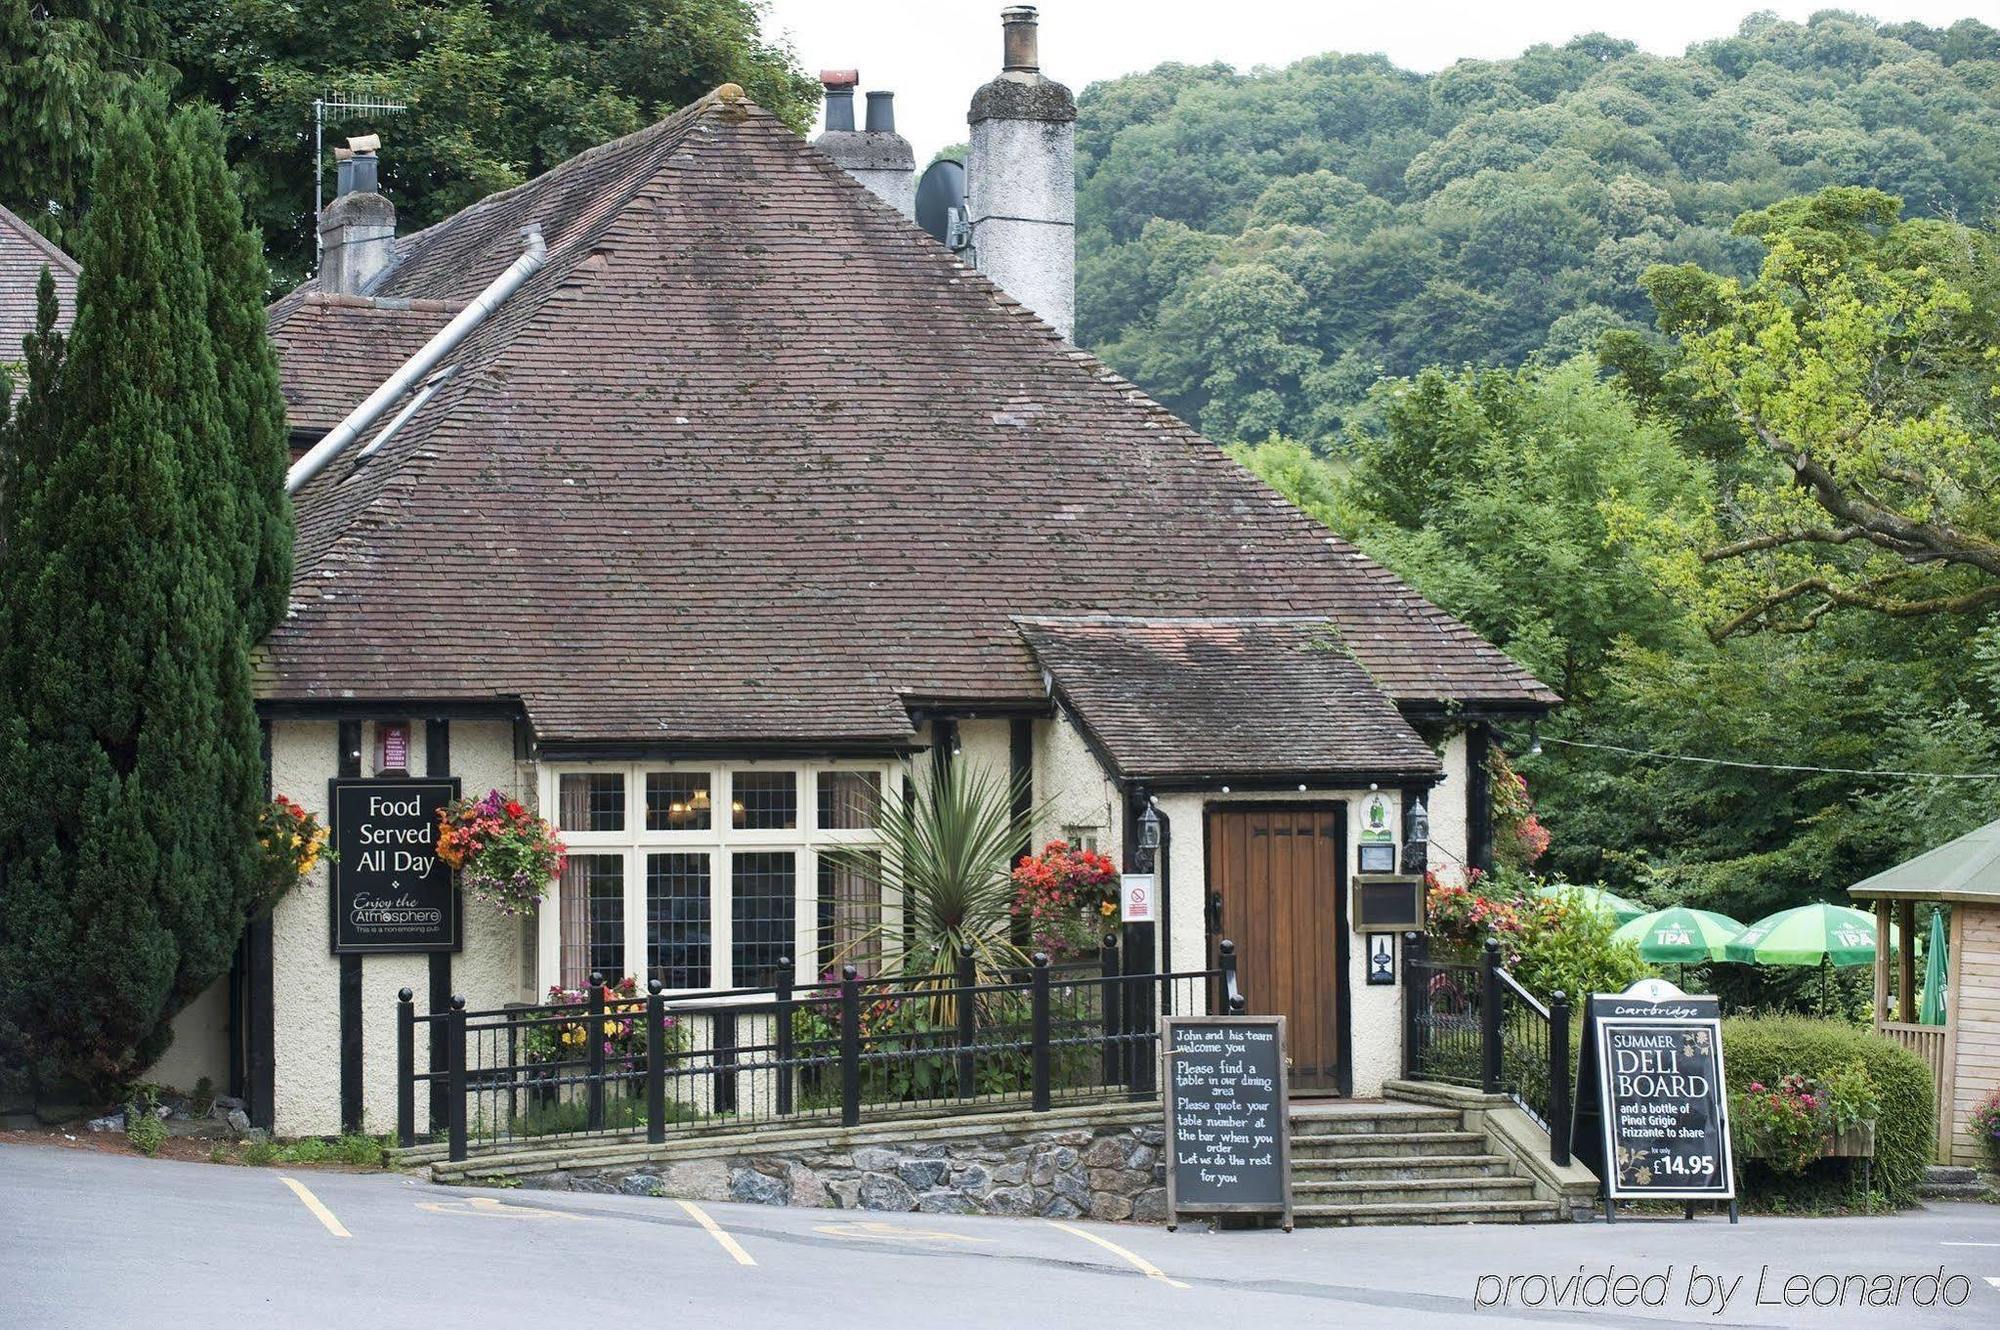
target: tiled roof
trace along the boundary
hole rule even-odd
[[[456,354],[461,372],[365,466],[343,458],[298,495],[300,538],[292,615],[269,639],[261,686],[272,699],[519,698],[544,741],[907,743],[907,699],[975,703],[1042,701],[1041,681],[1012,615],[1324,615],[1383,690],[1395,699],[1544,704],[1554,696],[1502,654],[1276,495],[1213,445],[1040,322],[755,106],[709,99],[414,236],[377,296],[465,301],[516,257],[522,222],[542,224],[549,260]]]
[[[462,302],[427,300],[388,300],[320,292],[307,287],[274,304],[269,313],[270,335],[279,352],[288,424],[293,431],[318,435],[329,431],[384,380],[388,372],[414,354],[462,308]]]
[[[1441,770],[1438,758],[1350,654],[1333,622],[1323,617],[1143,618],[1082,616],[1019,620],[1020,630],[1051,679],[1051,686],[1124,777],[1160,780],[1283,777],[1429,778]]]
[[[79,267],[73,259],[12,211],[0,205],[0,366],[17,366],[23,360],[23,339],[35,329],[38,285],[44,267],[52,274],[59,306],[58,325],[66,330],[72,321]],[[16,397],[24,387],[17,372],[11,376]]]

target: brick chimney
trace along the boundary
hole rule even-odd
[[[1075,257],[1074,98],[1067,88],[1040,73],[1036,9],[1028,4],[1003,9],[1003,71],[974,95],[969,112],[968,205],[976,267],[1068,339],[1073,335],[1075,303]]]
[[[319,279],[323,291],[362,295],[393,265],[396,216],[394,205],[379,192],[379,136],[369,135],[350,139],[346,148],[336,148],[337,194],[320,215],[318,229],[321,245]]]
[[[894,131],[893,93],[880,91],[867,92],[866,116],[862,130],[854,128],[853,94],[858,81],[858,70],[828,70],[820,72],[826,109],[826,129],[813,144],[863,186],[909,218],[914,218],[916,184],[913,152],[907,142]]]

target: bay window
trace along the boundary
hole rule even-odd
[[[669,992],[768,987],[782,958],[792,958],[794,981],[811,983],[840,962],[855,963],[867,974],[880,965],[885,910],[876,875],[856,868],[848,857],[878,846],[877,812],[899,778],[889,765],[760,762],[722,765],[610,764],[544,769],[544,807],[551,807],[570,854],[554,900],[544,911],[543,954],[555,958],[543,982],[581,990],[592,970],[617,977],[658,978]]]

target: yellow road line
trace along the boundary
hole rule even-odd
[[[335,1238],[348,1238],[352,1236],[325,1205],[303,1184],[290,1176],[281,1176],[280,1180],[289,1187],[306,1207]]]
[[[1083,1229],[1054,1220],[1044,1220],[1051,1226],[1091,1242],[1123,1259],[1147,1277],[1178,1289],[1188,1289],[1190,1285],[1169,1277],[1165,1272],[1137,1254],[1107,1239]]]
[[[754,1266],[758,1263],[732,1236],[723,1229],[702,1209],[691,1201],[677,1200],[677,1204],[715,1239],[741,1266]]]

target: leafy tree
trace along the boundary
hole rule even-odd
[[[28,346],[28,393],[6,431],[5,547],[0,556],[0,1068],[44,1093],[66,1088],[101,1094],[158,1056],[171,1038],[169,1017],[221,974],[259,893],[260,757],[247,654],[284,594],[261,580],[289,567],[288,526],[268,436],[280,410],[257,303],[265,281],[216,152],[213,123],[189,111],[170,119],[162,96],[141,93],[131,108],[111,108],[95,154],[91,208],[77,241],[82,271],[71,337],[55,335],[52,289],[44,283],[40,327]],[[196,181],[222,195],[198,199]]]
[[[141,0],[0,0],[0,127],[0,200],[58,242],[68,242],[85,201],[93,154],[105,109],[118,103],[130,89],[132,77],[156,62],[161,32],[152,4]]]
[[[333,128],[340,135],[378,131],[385,137],[384,182],[405,225],[426,226],[492,192],[518,184],[587,148],[642,127],[724,82],[734,82],[797,129],[804,129],[817,104],[818,84],[798,69],[792,53],[763,39],[755,0],[595,0],[588,4],[493,4],[480,0],[343,0],[332,4],[274,5],[258,0],[157,0],[170,32],[169,55],[183,77],[180,98],[206,100],[223,110],[231,159],[279,280],[288,283],[307,272],[314,253],[312,107],[315,98],[341,93],[405,103],[408,111],[379,119],[346,119]]]
[[[1976,610],[2000,600],[2000,513],[1992,498],[2000,476],[2000,309],[2000,234],[1933,220],[1901,220],[1899,201],[1879,191],[1841,187],[1746,214],[1737,229],[1762,241],[1768,252],[1756,281],[1746,284],[1689,266],[1654,271],[1646,278],[1665,330],[1679,341],[1667,373],[1732,471],[1736,484],[1694,522],[1661,524],[1663,574],[1703,606],[1715,637],[1755,629],[1803,632],[1843,609],[1865,609],[1900,617]]]

